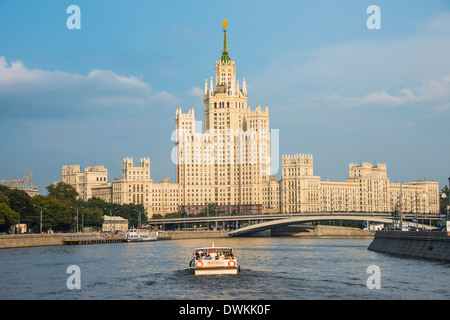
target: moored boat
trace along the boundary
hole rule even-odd
[[[212,247],[195,248],[192,259],[190,262],[190,266],[194,271],[196,275],[208,275],[231,274],[238,274],[240,271],[240,267],[238,264],[232,248],[228,247],[215,247],[213,243]]]
[[[137,229],[133,228],[128,230],[126,236],[125,234],[124,241],[127,242],[135,242],[152,241],[156,241],[157,237],[156,232],[144,229]]]

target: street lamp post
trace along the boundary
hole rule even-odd
[[[423,215],[422,224],[424,228],[426,212],[426,205],[427,195],[424,191],[422,195],[423,197]],[[429,219],[430,223],[430,227],[431,225],[431,219]]]
[[[18,233],[17,230],[18,228],[20,233],[21,228],[20,227],[21,209],[22,210],[26,208],[27,207],[23,207],[18,210],[19,216],[17,227],[16,229],[15,227],[15,231],[16,235]]]
[[[138,229],[141,229],[141,210],[136,208],[131,209],[136,212],[137,210],[138,214]]]
[[[138,220],[138,226],[140,230],[141,227],[141,211],[139,208],[138,210],[139,215]]]
[[[42,234],[42,211],[43,207],[48,207],[48,205],[40,206],[36,206],[38,205],[33,204],[33,206],[39,208],[40,210],[40,234]]]
[[[77,218],[76,231],[78,234],[79,230],[79,209],[81,208],[76,207],[69,207],[76,210],[77,214]],[[84,207],[80,207],[82,208]]]
[[[209,231],[209,207],[208,203],[206,203],[207,215],[207,228]]]
[[[418,220],[417,205],[418,207],[417,200],[418,202],[417,197],[417,183],[415,183],[415,218],[416,232],[418,229]]]
[[[218,213],[218,209],[216,204],[215,210],[216,216],[215,227],[216,231],[218,227],[217,215]]]
[[[445,214],[444,215],[441,219],[443,221],[444,225],[444,226],[447,232],[447,230],[446,223],[448,219],[448,212],[450,208],[450,206],[447,206],[445,210]],[[444,199],[448,198],[446,197],[448,196],[444,193],[442,193],[441,198]],[[441,200],[443,201],[445,200]]]
[[[449,187],[448,188],[449,192],[448,201],[447,209],[446,222],[446,231],[449,232],[448,228],[447,230],[448,222],[448,216],[450,212],[450,176],[448,179],[449,183]]]
[[[402,188],[402,184],[400,184],[400,211],[399,209],[400,219],[399,223],[400,225],[400,231],[403,231],[403,201]]]

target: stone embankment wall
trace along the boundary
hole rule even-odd
[[[446,261],[450,261],[450,237],[448,232],[429,232],[401,231],[378,231],[375,235],[374,239],[368,248],[369,250],[377,252],[393,254],[394,255],[411,257],[423,259],[428,259]]]
[[[51,246],[63,245],[63,240],[80,239],[102,239],[106,236],[99,233],[55,233],[53,234],[20,234],[4,235],[0,235],[0,249],[30,247]]]
[[[0,235],[0,249],[33,247],[48,246],[54,246],[63,245],[63,240],[103,240],[110,235],[99,233],[57,233],[55,234],[28,234],[6,235]],[[165,231],[164,235],[158,238],[160,240],[194,239],[207,238],[219,238],[228,237],[227,231],[221,230],[217,231]],[[116,238],[123,238],[124,234],[113,235]]]

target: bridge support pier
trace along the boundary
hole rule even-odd
[[[264,230],[249,234],[248,236],[251,237],[271,237],[271,229],[267,229],[269,230]]]

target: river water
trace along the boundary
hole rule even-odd
[[[290,237],[273,238],[245,238],[160,241],[143,243],[126,243],[10,249],[0,250],[0,299],[38,300],[61,299],[95,299],[110,300],[114,299],[187,300],[294,300],[375,299],[419,299],[450,300],[450,288],[447,284],[450,277],[450,264],[441,262],[402,258],[366,250],[371,239],[306,239]],[[233,246],[242,272],[237,275],[205,276],[194,276],[188,267],[194,247],[211,246],[213,240],[216,246]],[[67,280],[73,274],[66,272],[71,265],[79,266],[80,289],[68,289]],[[369,266],[378,266],[378,276],[378,288],[369,289],[366,282],[373,274],[368,272]]]

